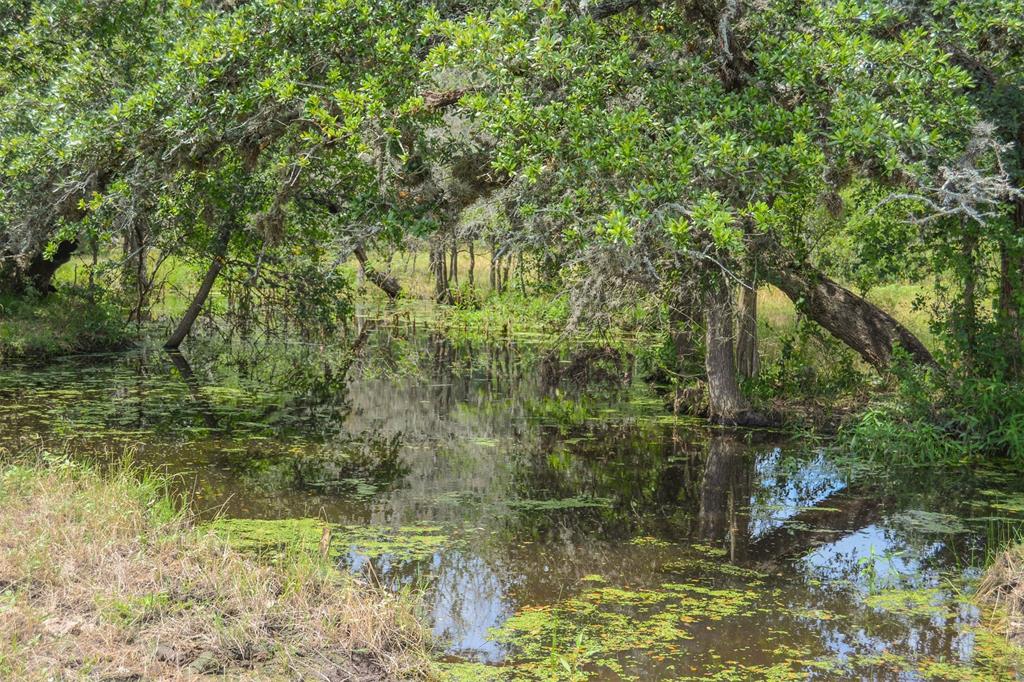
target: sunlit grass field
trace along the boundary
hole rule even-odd
[[[476,252],[472,271],[468,252],[465,248],[458,254],[456,273],[449,282],[458,305],[440,307],[433,305],[434,277],[429,268],[429,255],[424,251],[395,252],[389,257],[379,253],[370,253],[370,262],[377,270],[391,273],[402,286],[402,300],[392,307],[383,292],[360,276],[358,264],[353,257],[341,266],[355,284],[355,299],[358,311],[368,315],[374,310],[388,310],[487,337],[512,333],[560,334],[569,314],[570,305],[565,295],[552,295],[528,269],[521,271],[514,262],[508,272],[507,286],[499,292],[491,284],[492,255],[481,247]],[[790,343],[798,329],[799,317],[792,301],[778,289],[764,285],[759,291],[758,312],[761,355],[766,363],[777,359],[786,343]],[[874,287],[865,295],[904,324],[934,351],[938,342],[929,329],[927,305],[919,305],[920,301],[930,301],[931,293],[925,285],[895,283]],[[203,267],[169,257],[157,271],[157,280],[161,283],[149,311],[154,320],[175,320],[185,310],[203,274]],[[79,255],[58,272],[58,283],[80,287],[89,281],[90,258]],[[207,306],[216,311],[223,309],[225,296],[215,288]],[[638,315],[628,321],[631,328],[651,319],[649,314]],[[115,255],[100,255],[99,264],[109,266],[117,261]],[[8,321],[6,334],[12,335]],[[827,357],[815,360],[827,363]],[[0,336],[4,328],[0,322]]]

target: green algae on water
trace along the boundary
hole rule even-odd
[[[349,552],[373,559],[385,557],[398,562],[411,562],[429,559],[448,542],[449,537],[440,526],[428,525],[412,525],[393,528],[370,526],[335,526],[318,519],[305,518],[269,520],[257,519],[229,519],[221,518],[208,525],[210,529],[227,540],[234,548],[244,551],[259,553],[290,551],[318,551],[326,529],[330,529],[330,555],[336,557]]]
[[[655,589],[631,589],[600,584],[576,596],[551,605],[541,605],[523,608],[490,634],[493,640],[507,646],[512,652],[510,660],[525,674],[544,679],[547,672],[557,672],[563,661],[590,668],[603,668],[620,676],[624,674],[623,662],[635,651],[644,651],[646,656],[668,659],[683,655],[685,642],[693,638],[692,628],[727,618],[748,616],[757,612],[756,602],[760,595],[755,590],[728,590],[681,583],[666,583]]]
[[[242,519],[220,518],[207,525],[209,529],[223,538],[233,547],[241,551],[259,553],[289,551],[311,552],[318,548],[327,524],[318,519],[304,518],[267,520],[263,519]]]

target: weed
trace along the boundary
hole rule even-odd
[[[354,582],[316,552],[295,552],[273,564],[261,563],[229,549],[217,536],[193,527],[189,517],[168,496],[166,479],[123,465],[105,473],[60,457],[9,458],[0,475],[4,513],[0,519],[0,583],[5,586],[0,614],[0,673],[6,679],[101,678],[178,679],[216,671],[232,678],[273,679],[343,678],[347,679],[416,678],[428,673],[427,640],[411,599]]]

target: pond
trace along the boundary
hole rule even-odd
[[[979,680],[1017,679],[1015,654],[981,625],[969,591],[989,544],[1015,531],[1024,519],[1024,475],[992,468],[956,471],[894,470],[866,465],[864,458],[836,458],[821,443],[780,433],[711,429],[698,421],[672,416],[629,359],[593,350],[582,365],[567,350],[553,356],[544,337],[458,340],[421,324],[365,324],[357,352],[298,343],[266,345],[258,352],[239,343],[197,342],[181,357],[150,349],[103,356],[68,358],[44,368],[16,366],[0,370],[0,447],[85,450],[165,468],[192,494],[196,511],[241,548],[320,543],[325,525],[331,529],[331,551],[341,566],[392,587],[421,590],[429,622],[442,645],[441,666],[450,679],[746,680],[751,679]]]

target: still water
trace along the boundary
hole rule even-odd
[[[1017,679],[1015,654],[981,626],[969,590],[987,546],[1024,522],[1024,476],[995,469],[893,471],[829,454],[825,444],[780,433],[719,430],[670,414],[630,358],[598,353],[581,363],[543,338],[460,340],[410,325],[366,324],[353,362],[349,350],[294,343],[254,349],[212,341],[196,343],[179,357],[152,350],[62,360],[49,367],[9,366],[0,370],[0,447],[90,451],[105,459],[124,456],[178,474],[177,484],[191,493],[200,516],[245,549],[319,542],[324,525],[332,526],[332,551],[340,566],[392,587],[420,590],[446,673],[454,679],[757,679],[972,680]]]

